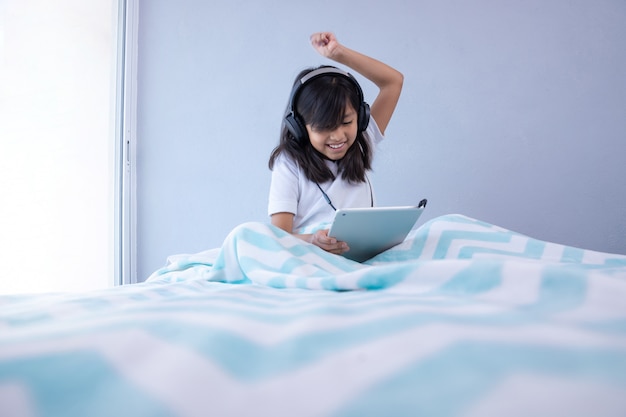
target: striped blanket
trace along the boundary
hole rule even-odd
[[[248,223],[235,228],[221,247],[196,254],[174,256],[145,283],[80,294],[58,294],[0,297],[0,416],[430,416],[626,416],[626,256],[589,251],[538,240],[457,214],[434,219],[413,231],[405,242],[362,265],[324,252],[264,223]]]

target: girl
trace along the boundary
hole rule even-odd
[[[403,83],[403,75],[388,65],[350,49],[339,43],[331,32],[322,32],[311,35],[311,44],[320,54],[352,69],[371,81],[380,89],[370,108],[364,100],[362,91],[356,80],[349,74],[337,68],[328,66],[305,70],[297,77],[290,97],[279,144],[272,152],[269,163],[272,174],[268,209],[272,224],[331,253],[341,254],[349,249],[345,242],[341,242],[328,235],[328,230],[319,230],[313,233],[301,233],[314,225],[331,221],[337,208],[373,206],[373,192],[367,174],[371,167],[373,146],[380,142],[398,101]]]

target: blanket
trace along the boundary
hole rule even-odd
[[[58,294],[0,297],[0,416],[329,416],[626,416],[626,256],[590,251],[538,240],[464,216],[452,215],[434,219],[413,231],[404,243],[362,264],[326,253],[267,224],[248,223],[234,229],[221,247],[194,254],[174,255],[144,283],[82,294]]]
[[[333,290],[384,289],[403,283],[409,285],[423,285],[431,275],[443,283],[454,276],[466,286],[471,280],[478,280],[485,285],[489,280],[493,286],[502,279],[504,270],[527,270],[533,266],[538,274],[597,275],[622,275],[626,266],[626,256],[598,252],[537,240],[503,228],[460,215],[450,215],[435,219],[412,231],[404,242],[361,264],[326,252],[266,223],[244,223],[230,233],[221,248],[190,255],[179,255],[168,258],[168,265],[152,274],[149,279],[185,280],[189,277],[229,283],[253,283],[278,288],[300,288]],[[320,225],[316,229],[328,226]]]

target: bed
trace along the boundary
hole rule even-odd
[[[534,239],[460,214],[434,218],[412,231],[407,241],[362,264],[331,255],[261,222],[237,226],[220,247],[193,254],[174,255],[144,283],[79,294],[0,296],[0,416],[301,416],[626,416],[626,256],[585,250]]]

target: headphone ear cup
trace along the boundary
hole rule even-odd
[[[358,121],[359,119],[358,128],[360,132],[362,132],[366,130],[369,124],[370,114],[370,107],[368,103],[364,102],[362,102],[362,103],[359,110]]]
[[[305,126],[302,122],[300,117],[292,111],[285,116],[285,125],[288,130],[293,136],[298,143],[302,143],[308,136],[308,134]]]

